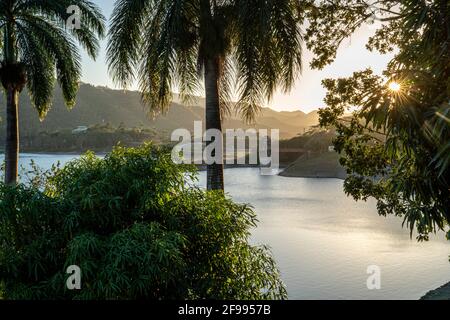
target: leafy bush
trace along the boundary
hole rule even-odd
[[[43,188],[21,185],[14,187],[0,185],[0,281],[5,299],[270,299],[285,298],[286,293],[273,260],[265,247],[255,247],[248,244],[249,229],[255,225],[255,215],[249,206],[237,204],[220,194],[208,193],[187,184],[196,177],[193,170],[172,164],[169,153],[149,145],[136,149],[117,148],[103,159],[87,154],[62,168],[57,168],[46,180]],[[66,289],[66,268],[72,265],[78,265],[82,271],[82,289],[73,291]]]

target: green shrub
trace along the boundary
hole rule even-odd
[[[259,299],[286,298],[286,292],[274,262],[266,248],[252,246],[247,243],[250,228],[256,225],[255,215],[249,206],[237,204],[220,194],[208,193],[187,184],[196,176],[192,169],[172,164],[169,152],[148,145],[135,149],[117,148],[103,159],[87,154],[50,174],[46,179],[43,188],[21,185],[14,187],[0,186],[0,281],[2,294],[5,299]],[[66,268],[72,265],[78,265],[82,271],[82,289],[71,291],[66,288]]]

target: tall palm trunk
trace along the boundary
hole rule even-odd
[[[9,185],[13,185],[17,184],[18,178],[19,135],[18,108],[19,93],[26,82],[26,73],[23,65],[17,62],[17,51],[15,47],[16,39],[14,28],[11,20],[5,27],[3,48],[4,62],[1,71],[1,82],[6,91],[7,96],[6,117],[7,123],[5,149],[5,184]]]
[[[7,116],[6,142],[5,147],[5,161],[6,165],[5,172],[5,183],[9,185],[17,184],[18,174],[18,166],[19,144],[19,134],[18,111],[18,106],[19,94],[18,90],[11,87],[7,89],[7,106],[6,110]]]
[[[208,59],[205,64],[205,84],[206,106],[206,130],[212,129],[216,129],[222,132],[222,126],[219,96],[219,60],[217,59]],[[223,159],[218,163],[212,164],[207,166],[207,190],[219,190],[224,191]],[[222,141],[223,137],[221,133],[220,138],[220,143],[217,145],[223,146]],[[213,143],[212,141],[207,144]]]

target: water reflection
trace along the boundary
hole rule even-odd
[[[450,265],[448,258],[450,247],[443,234],[436,235],[429,243],[418,243],[410,238],[409,231],[401,228],[402,219],[395,217],[384,218],[377,215],[375,201],[358,203],[346,197],[342,190],[343,181],[335,179],[307,179],[278,177],[261,177],[256,169],[232,169],[226,171],[225,178],[228,192],[236,201],[250,203],[254,206],[260,220],[258,228],[254,230],[252,242],[270,244],[279,265],[291,299],[418,299],[429,290],[440,286],[450,280]],[[382,276],[382,290],[371,291],[367,289],[366,282],[368,276],[366,268],[371,265],[381,266]],[[199,184],[204,185],[205,181],[203,173]]]

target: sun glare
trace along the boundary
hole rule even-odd
[[[394,82],[390,82],[388,86],[389,90],[393,92],[399,92],[401,90],[401,86],[398,82],[392,81]]]

